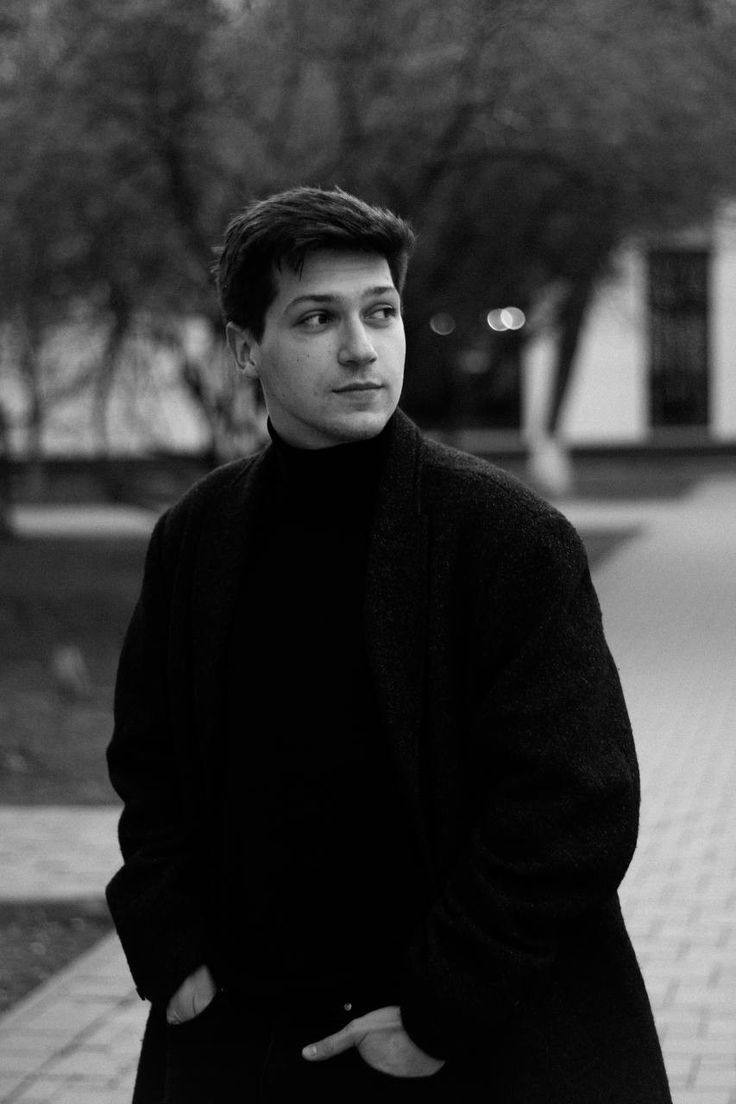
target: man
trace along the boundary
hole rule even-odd
[[[263,387],[272,442],[262,453],[212,472],[159,520],[151,540],[140,598],[121,655],[109,772],[125,804],[119,829],[124,865],[108,887],[108,898],[139,992],[152,1003],[136,1084],[135,1103],[167,1101],[381,1101],[401,1097],[453,1102],[654,1104],[671,1100],[648,1001],[615,895],[634,850],[639,782],[630,728],[580,540],[561,515],[497,468],[427,440],[397,408],[406,357],[400,298],[414,234],[402,220],[344,193],[302,187],[250,205],[228,227],[217,279],[231,352],[239,369]]]

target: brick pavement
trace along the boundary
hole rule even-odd
[[[109,936],[0,1019],[0,1101],[10,1104],[129,1104],[146,1008],[137,995],[115,936]]]
[[[565,503],[562,507],[580,528],[638,526],[638,535],[618,548],[595,573],[609,639],[621,673],[636,734],[642,773],[643,803],[640,844],[622,889],[623,906],[654,1006],[676,1104],[736,1104],[736,804],[731,797],[736,788],[736,616],[736,477],[708,479],[684,499],[655,503]],[[111,936],[0,1020],[0,1100],[8,1104],[128,1104],[145,1008],[134,993],[117,944]]]
[[[622,888],[622,906],[651,994],[676,1104],[736,1104],[736,801],[736,532],[736,479],[716,478],[704,482],[687,498],[658,511],[655,521],[604,567],[597,581],[609,639],[621,672],[637,740],[644,796],[640,843]]]

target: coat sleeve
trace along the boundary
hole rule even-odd
[[[460,1052],[476,1028],[503,1024],[535,986],[543,983],[565,929],[614,896],[633,854],[638,829],[639,781],[632,735],[617,672],[604,638],[600,611],[581,542],[567,522],[560,518],[545,523],[545,535],[528,549],[506,585],[506,616],[515,622],[486,629],[514,640],[506,660],[488,680],[475,716],[473,773],[481,780],[471,830],[440,893],[405,956],[402,984],[402,1014],[407,1033],[428,1053],[444,1058]]]
[[[168,517],[164,514],[155,528],[148,548],[141,593],[126,634],[120,658],[115,693],[115,726],[107,754],[110,778],[124,805],[119,824],[119,840],[124,864],[107,886],[108,903],[140,996],[150,1000],[167,1000],[186,976],[204,962],[205,936],[201,905],[197,900],[196,835],[178,780],[177,755],[169,711],[167,685],[170,580],[162,565],[162,550]]]

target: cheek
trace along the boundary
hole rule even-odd
[[[382,344],[382,351],[387,361],[394,365],[397,363],[403,364],[406,351],[406,339],[403,327],[399,330],[387,331],[385,340]]]
[[[308,353],[304,353],[294,360],[292,382],[293,389],[305,396],[315,396],[320,390],[319,382],[318,359]]]
[[[272,393],[283,401],[301,398],[302,401],[313,401],[322,397],[329,388],[331,376],[330,365],[330,350],[321,343],[311,340],[308,347],[300,346],[296,343],[287,349],[281,348],[279,357],[274,359],[270,380]]]
[[[291,396],[308,394],[311,389],[311,381],[310,358],[308,353],[291,351],[289,356],[281,359],[275,371],[271,373],[271,382],[272,388],[282,399]]]
[[[320,354],[318,350],[311,349],[301,353],[294,361],[292,366],[293,370],[291,375],[292,389],[307,397],[316,398],[324,393],[326,385],[325,356]]]
[[[385,363],[390,369],[391,375],[398,383],[403,377],[405,362],[405,353],[406,349],[404,341],[395,341],[386,349],[385,358]]]

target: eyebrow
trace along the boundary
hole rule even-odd
[[[284,309],[288,310],[297,305],[304,302],[329,304],[339,301],[341,297],[337,295],[328,293],[329,294],[311,294],[299,296],[289,302]],[[392,285],[383,285],[367,289],[361,294],[361,298],[365,299],[376,295],[383,295],[389,293],[399,294],[398,290]]]

